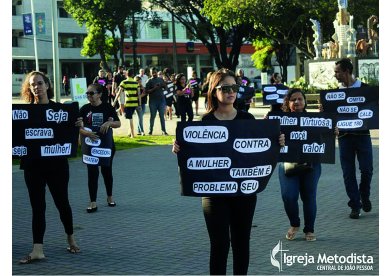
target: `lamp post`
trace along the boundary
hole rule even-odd
[[[172,14],[172,30],[173,48],[173,65],[174,73],[178,74],[177,59],[177,53],[176,40],[175,25],[175,21],[173,13]]]
[[[137,34],[136,33],[135,14],[134,12],[132,15],[132,28],[131,32],[132,34],[133,58],[133,65],[134,75],[138,71],[136,49],[137,45],[136,38]]]

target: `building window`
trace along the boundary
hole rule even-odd
[[[13,17],[14,15],[18,15],[16,13],[16,6],[14,5],[12,5],[12,13]]]
[[[12,36],[12,47],[19,47],[18,44],[18,37],[16,36]]]
[[[60,48],[82,48],[83,42],[85,35],[79,34],[59,34],[59,40]]]
[[[71,17],[64,8],[63,6],[63,2],[57,2],[58,12],[58,17],[63,18],[71,18]]]
[[[162,39],[169,39],[169,27],[168,22],[163,22],[161,25],[161,31]]]

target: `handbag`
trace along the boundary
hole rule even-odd
[[[313,166],[312,163],[291,163],[285,162],[284,164],[284,168],[285,176],[289,176],[287,177],[302,175],[306,173],[310,172],[313,170]]]

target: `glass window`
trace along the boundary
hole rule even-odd
[[[59,42],[60,48],[82,48],[83,42],[85,35],[79,34],[60,34],[58,35],[59,39]]]
[[[58,12],[58,17],[63,18],[69,18],[71,17],[64,8],[63,6],[63,2],[57,2]]]

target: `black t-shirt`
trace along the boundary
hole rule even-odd
[[[93,106],[89,103],[81,107],[79,114],[83,119],[84,126],[89,128],[94,127],[100,127],[103,123],[107,122],[109,117],[113,117],[113,121],[120,121],[118,116],[114,108],[110,104],[106,103],[102,103],[98,106]]]
[[[182,94],[184,95],[177,95],[177,102],[179,105],[189,103],[191,102],[191,94],[187,93]],[[176,91],[180,90],[180,91],[184,90],[184,87],[179,84],[177,84],[176,87]]]
[[[255,117],[250,113],[243,110],[238,110],[236,115],[234,119],[232,120],[255,120]],[[205,114],[202,118],[202,121],[213,120],[220,120],[215,117],[214,113],[207,113],[209,114]]]

